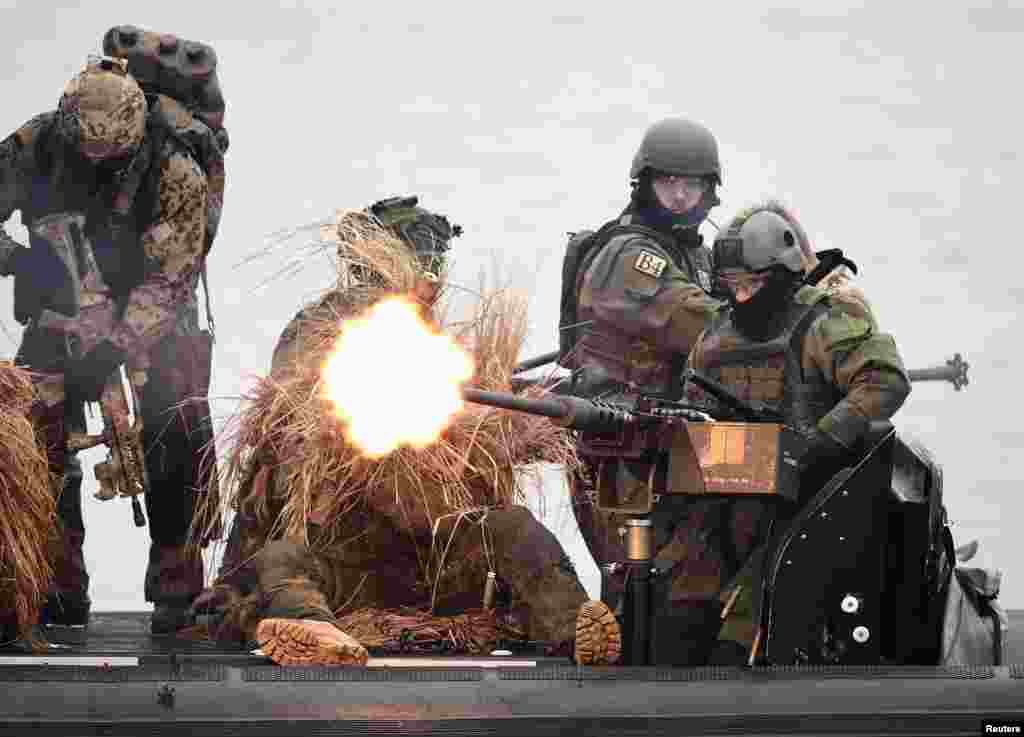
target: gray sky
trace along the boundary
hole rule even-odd
[[[225,213],[209,265],[217,332],[213,393],[219,415],[231,414],[249,377],[266,370],[276,336],[297,308],[331,281],[327,261],[312,261],[300,275],[257,289],[282,259],[240,266],[272,233],[392,194],[413,193],[466,228],[455,246],[455,279],[474,285],[480,269],[500,264],[500,278],[530,296],[532,329],[527,355],[555,348],[561,257],[565,231],[596,226],[626,202],[628,165],[646,125],[665,115],[688,115],[707,124],[719,139],[724,170],[723,205],[711,214],[718,223],[757,198],[779,196],[794,207],[818,248],[841,247],[861,266],[861,282],[911,368],[932,365],[961,351],[970,363],[970,387],[957,394],[949,384],[919,384],[895,420],[899,430],[922,439],[945,467],[945,499],[958,541],[981,540],[980,562],[1004,569],[1003,605],[1024,608],[1024,572],[1016,552],[1024,442],[1014,362],[1021,361],[1021,257],[1011,249],[1018,229],[1009,219],[1024,188],[1018,154],[1021,104],[1004,88],[1008,70],[1020,69],[1024,11],[1022,3],[826,2],[621,5],[614,11],[592,2],[334,4],[323,2],[220,4],[211,2],[64,4],[0,0],[0,67],[5,71],[0,136],[54,105],[64,84],[113,25],[128,23],[210,43],[218,51],[231,143]],[[128,504],[87,500],[87,554],[97,608],[139,607],[148,532],[131,527]],[[0,282],[0,355],[14,355],[20,328],[10,316],[12,283]],[[550,522],[577,555],[581,549],[568,512],[549,502]],[[584,565],[588,588],[597,583]]]

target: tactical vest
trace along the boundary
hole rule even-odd
[[[703,365],[696,367],[701,373],[720,382],[741,399],[759,402],[783,414],[788,424],[798,429],[809,430],[841,399],[836,390],[817,372],[805,376],[802,364],[803,337],[815,318],[825,313],[828,307],[828,296],[823,290],[804,286],[796,294],[779,334],[772,339],[755,342],[741,335],[732,323],[730,311],[724,311],[713,320],[703,338]]]
[[[141,235],[157,218],[160,167],[159,161],[167,144],[168,134],[164,125],[148,118],[143,143],[129,167],[119,175],[100,173],[69,151],[55,131],[55,120],[37,137],[35,154],[37,165],[28,202],[21,205],[23,223],[28,226],[42,216],[57,212],[80,212],[86,215],[85,233],[90,240],[100,270],[115,299],[122,299],[144,279],[145,257],[139,241]]]
[[[588,324],[580,328],[580,336],[576,349],[579,366],[584,369],[580,384],[580,393],[588,395],[638,391],[677,399],[682,391],[680,379],[687,355],[661,349],[650,341],[630,334],[612,324],[598,319],[588,307],[579,307],[578,320]],[[616,238],[639,235],[652,240],[668,253],[676,267],[693,283],[710,293],[711,260],[706,248],[682,245],[671,236],[632,222],[628,213],[620,219],[618,225],[606,231],[604,242],[593,248],[579,268],[576,281],[577,300],[583,284],[583,279],[597,255]]]

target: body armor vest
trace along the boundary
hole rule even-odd
[[[739,333],[731,321],[731,311],[725,311],[715,318],[704,337],[703,365],[695,368],[703,374],[720,382],[739,398],[759,402],[781,413],[793,428],[806,431],[813,429],[821,418],[830,411],[841,398],[836,391],[817,371],[805,375],[802,364],[803,338],[812,321],[827,309],[827,295],[820,290],[804,287],[795,296],[777,337],[762,341],[752,341]]]
[[[145,263],[144,253],[139,241],[141,235],[156,219],[160,167],[157,158],[167,136],[147,120],[147,135],[132,162],[125,171],[117,175],[101,171],[82,159],[63,142],[53,126],[38,138],[36,152],[37,170],[32,183],[29,201],[21,206],[23,223],[28,226],[44,215],[60,212],[79,212],[86,216],[85,234],[90,240],[98,266],[115,298],[123,298],[144,279]]]
[[[581,306],[578,313],[578,321],[591,323],[581,329],[577,347],[578,365],[584,369],[578,393],[589,396],[638,391],[677,400],[682,392],[681,375],[688,355],[663,350],[648,340],[628,333],[612,323],[598,320],[589,307]],[[608,230],[604,242],[595,246],[580,265],[576,283],[576,295],[580,293],[584,277],[597,255],[615,239],[630,236],[644,236],[658,244],[672,259],[675,266],[683,272],[690,281],[711,293],[711,261],[709,251],[699,246],[688,246],[667,234],[632,222],[632,216],[627,214],[620,218],[618,225]]]

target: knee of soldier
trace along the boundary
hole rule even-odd
[[[310,554],[304,545],[288,540],[276,540],[267,543],[257,556],[260,562],[260,567],[264,570],[282,570],[293,571],[297,569],[306,567],[310,561]]]
[[[516,505],[488,512],[487,523],[492,530],[513,533],[528,533],[533,527],[543,527],[529,509],[522,506]]]

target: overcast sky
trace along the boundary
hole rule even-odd
[[[591,2],[444,3],[269,3],[151,2],[55,3],[0,0],[1,136],[57,102],[61,89],[112,26],[127,23],[210,43],[218,52],[231,142],[225,212],[209,265],[217,332],[213,390],[218,415],[228,415],[250,377],[266,370],[277,335],[299,306],[331,282],[326,260],[313,261],[299,275],[257,287],[283,263],[280,258],[241,266],[274,232],[394,194],[413,193],[466,228],[455,244],[455,279],[474,285],[479,270],[500,264],[500,277],[530,296],[532,329],[527,355],[555,348],[561,255],[566,231],[598,225],[617,212],[627,200],[629,163],[646,125],[667,115],[690,115],[710,127],[719,140],[725,177],[718,223],[757,198],[777,195],[794,207],[818,248],[841,247],[860,264],[863,286],[910,367],[932,366],[961,351],[970,363],[970,386],[958,393],[949,384],[918,384],[894,422],[930,447],[945,468],[945,497],[958,543],[979,538],[983,563],[1004,568],[1003,605],[1024,608],[1024,567],[1018,563],[1024,450],[1019,375],[1021,351],[1019,223],[1021,105],[1012,74],[1021,69],[1024,11],[1022,3],[831,2],[602,4]],[[129,504],[86,499],[87,551],[97,609],[141,607],[147,531],[132,527]],[[592,592],[597,582],[571,525],[572,513],[549,502],[550,521],[574,553]],[[11,317],[12,282],[0,281],[0,355],[14,355],[21,327]]]

